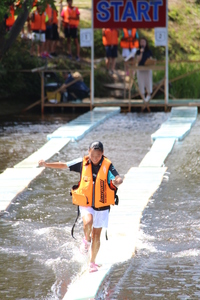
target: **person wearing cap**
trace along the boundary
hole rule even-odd
[[[99,141],[93,141],[89,147],[89,152],[87,156],[71,162],[53,162],[47,163],[43,160],[39,160],[39,166],[53,168],[63,169],[68,168],[72,171],[79,172],[80,174],[80,180],[77,186],[74,186],[71,191],[73,204],[78,205],[79,207],[83,222],[84,238],[80,248],[81,254],[87,254],[91,247],[89,270],[89,272],[94,272],[98,271],[98,266],[95,262],[100,246],[100,237],[102,228],[107,228],[109,215],[110,205],[115,204],[115,192],[112,186],[116,187],[122,183],[122,179],[110,160],[104,155],[104,151],[103,144]]]

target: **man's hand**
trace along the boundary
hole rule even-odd
[[[118,175],[117,175],[113,181],[112,179],[113,186],[114,184],[117,188],[123,181],[122,178]]]
[[[44,160],[40,160],[38,163],[40,167],[46,167],[46,162]]]

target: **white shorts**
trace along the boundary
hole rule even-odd
[[[85,216],[87,214],[91,214],[93,217],[93,227],[96,228],[106,228],[108,227],[109,213],[109,209],[107,210],[97,211],[95,210],[91,207],[87,207],[79,206],[81,215],[81,217]]]
[[[36,41],[35,42],[37,41],[44,42],[46,41],[45,33],[38,33],[32,32],[32,41]]]
[[[131,53],[132,55],[132,57],[134,57],[137,51],[137,48],[133,48],[130,50],[126,48],[123,48],[122,51],[122,57],[127,58]]]

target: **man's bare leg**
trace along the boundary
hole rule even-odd
[[[93,218],[92,214],[88,214],[84,215],[82,219],[83,219],[83,227],[85,239],[89,242],[91,242],[91,234],[92,230]]]
[[[92,235],[92,239],[91,252],[91,256],[90,261],[91,263],[95,263],[95,260],[99,250],[100,246],[100,237],[102,229],[103,228],[93,228]]]

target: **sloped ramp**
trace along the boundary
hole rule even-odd
[[[150,150],[145,156],[139,165],[139,167],[160,167],[164,165],[164,162],[167,157],[173,148],[174,145],[176,140],[175,138],[164,138],[166,139],[161,138],[157,138],[153,144]]]
[[[153,134],[151,136],[152,141],[154,141],[159,138],[173,138],[179,141],[183,140],[188,133],[190,132],[191,128],[195,122],[198,112],[198,108],[196,107],[175,107],[177,108],[172,108],[171,114],[169,119],[161,125],[160,129],[159,129]]]
[[[4,172],[0,174],[0,212],[8,210],[9,207],[11,203],[19,193],[20,193],[26,188],[27,188],[31,181],[41,174],[41,172],[45,169],[43,168],[34,168],[36,169],[30,168],[32,169],[28,168],[23,169],[23,168],[16,169],[12,168],[7,168]]]
[[[59,128],[51,134],[46,136],[48,140],[49,140],[53,138],[68,138],[78,140],[84,137],[84,135],[93,129],[98,125],[103,122],[108,118],[112,117],[116,114],[120,113],[120,108],[118,107],[104,107],[97,108],[99,107],[93,109],[93,111],[90,111],[82,115],[74,120]]]
[[[54,139],[50,140],[38,150],[31,155],[30,156],[14,166],[14,168],[34,168],[38,167],[38,161],[41,159],[47,160],[49,159],[57,153],[71,141],[71,139],[69,138],[64,138],[60,139]]]

